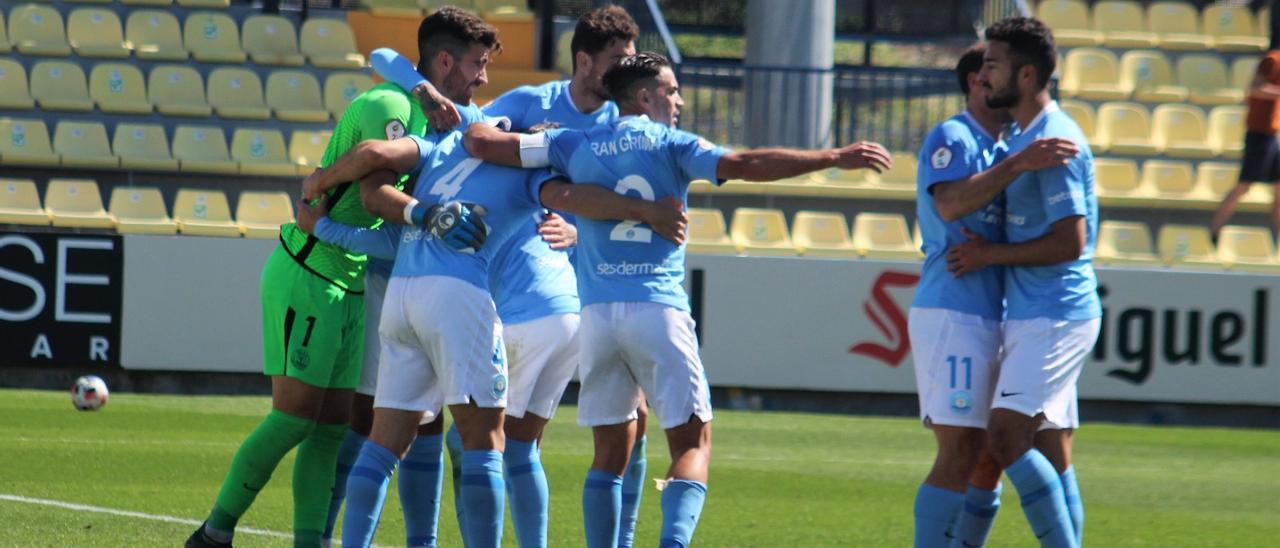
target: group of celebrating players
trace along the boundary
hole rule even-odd
[[[265,372],[272,380],[272,410],[239,447],[207,520],[187,539],[187,547],[230,547],[236,524],[286,453],[297,448],[293,481],[295,546],[329,546],[341,510],[343,546],[369,546],[373,539],[391,477],[396,473],[409,546],[435,546],[446,449],[450,456],[458,523],[466,546],[500,546],[507,498],[521,547],[548,546],[548,490],[539,452],[543,434],[575,370],[580,376],[579,423],[592,428],[595,451],[581,494],[587,547],[632,546],[646,466],[645,422],[650,404],[667,436],[671,463],[661,483],[661,547],[690,545],[706,496],[713,410],[683,283],[686,197],[690,181],[772,181],[828,168],[887,170],[892,158],[879,144],[862,142],[827,151],[768,148],[732,152],[674,127],[683,104],[672,65],[660,54],[634,52],[638,27],[621,7],[599,8],[580,17],[572,40],[573,72],[569,80],[516,88],[481,109],[471,101],[500,45],[495,28],[468,11],[448,5],[425,18],[418,29],[418,65],[387,49],[373,52],[372,65],[386,81],[356,98],[339,120],[318,170],[305,180],[296,224],[286,224],[262,275]],[[1069,465],[1070,431],[1075,425],[1075,379],[1099,323],[1089,259],[1096,225],[1091,162],[1080,131],[1049,100],[1044,87],[1056,56],[1049,31],[1033,19],[1011,19],[989,28],[985,62],[967,53],[957,70],[970,109],[936,129],[922,150],[920,216],[928,259],[911,316],[923,417],[939,438],[939,458],[916,499],[918,546],[984,539],[993,516],[1002,469],[1017,486],[1035,533],[1049,546],[1078,546],[1077,496]],[[455,427],[443,432],[445,406]]]

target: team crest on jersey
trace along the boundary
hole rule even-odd
[[[492,382],[491,394],[494,399],[501,398],[506,394],[508,384],[507,375],[499,373],[494,376]]]
[[[715,145],[706,139],[704,138],[698,138],[698,146],[703,150],[710,151],[714,149]]]
[[[385,127],[385,133],[388,140],[394,140],[405,136],[406,132],[404,125],[398,120],[389,120]]]
[[[952,160],[952,153],[947,147],[939,147],[931,156],[931,166],[936,170],[946,169],[950,164]]]

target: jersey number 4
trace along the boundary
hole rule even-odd
[[[621,221],[610,233],[610,240],[644,243],[651,243],[653,233],[651,229],[639,226],[639,221]],[[646,179],[638,175],[628,175],[618,182],[614,191],[625,196],[630,190],[638,193],[642,199],[649,201],[655,201],[655,194],[651,185]]]
[[[442,176],[438,178],[429,190],[429,194],[438,195],[441,202],[448,202],[461,191],[463,182],[481,165],[481,160],[473,158],[468,158],[457,164]]]

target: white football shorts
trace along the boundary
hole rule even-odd
[[[1001,338],[1000,322],[974,315],[946,309],[912,307],[909,312],[908,327],[914,361],[921,420],[929,424],[985,429],[989,418],[992,395],[998,373]]]
[[[374,396],[377,382],[379,357],[381,350],[379,328],[383,301],[386,291],[388,281],[386,277],[366,270],[365,283],[365,326],[363,358],[360,380],[356,390],[357,393],[369,396]]]
[[[503,335],[510,374],[510,387],[506,410],[508,416],[521,418],[528,412],[548,420],[553,417],[568,384],[578,366],[580,315],[569,313],[551,315],[518,324],[503,325]]]
[[[1101,319],[1077,320],[1063,320],[1044,318],[1023,319],[1004,322],[1003,333],[1004,354],[992,406],[1011,410],[1030,417],[1043,413],[1049,428],[1074,428],[1078,426],[1076,385],[1086,358],[1092,350],[1099,335]]]

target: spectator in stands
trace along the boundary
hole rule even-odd
[[[1246,97],[1247,113],[1243,156],[1237,185],[1230,190],[1215,213],[1211,222],[1211,232],[1215,243],[1221,230],[1229,221],[1243,196],[1249,191],[1253,183],[1275,184],[1280,178],[1280,146],[1277,142],[1276,132],[1280,127],[1280,50],[1272,50],[1267,53],[1259,63]],[[1270,213],[1273,230],[1280,230],[1280,198],[1274,199]]]

